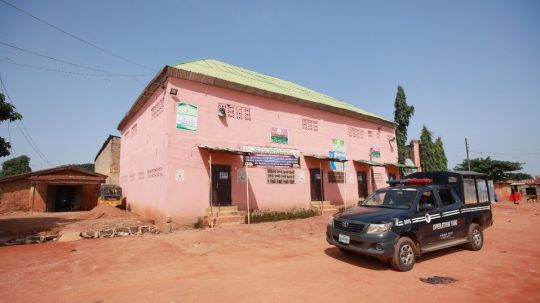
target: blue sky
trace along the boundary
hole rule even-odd
[[[417,108],[409,127],[409,138],[419,138],[423,124],[442,138],[451,169],[465,158],[464,137],[468,138],[472,157],[489,156],[496,159],[526,162],[524,172],[540,176],[540,138],[539,134],[540,100],[540,1],[115,1],[52,1],[4,0],[64,30],[113,53],[116,57],[92,47],[37,21],[0,1],[0,47],[0,72],[10,98],[24,118],[24,125],[43,156],[38,155],[15,124],[1,123],[0,136],[12,139],[13,156],[28,154],[32,159],[32,169],[39,169],[62,164],[91,162],[108,134],[117,134],[116,125],[154,74],[166,64],[202,58],[212,58],[295,82],[343,100],[392,120],[397,84],[404,86],[408,103]],[[111,71],[115,75],[103,76],[98,72],[39,57],[10,47],[6,44],[95,69]]]

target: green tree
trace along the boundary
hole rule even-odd
[[[424,125],[422,129],[420,140],[420,159],[422,171],[429,172],[438,170],[435,152],[436,153],[435,147],[433,141],[433,136],[431,131]]]
[[[8,120],[11,122],[22,119],[22,115],[15,111],[15,107],[10,103],[5,101],[4,94],[0,93],[0,122]],[[0,157],[2,157],[10,155],[11,144],[4,139],[5,138],[0,137]]]
[[[404,164],[408,153],[406,145],[407,137],[407,128],[408,128],[411,116],[414,114],[414,107],[407,104],[406,97],[405,93],[402,87],[398,85],[395,101],[394,121],[397,125],[396,132],[396,140],[398,151],[398,162]]]
[[[434,145],[436,168],[439,171],[444,171],[448,170],[448,163],[447,158],[445,154],[443,143],[441,137],[438,137],[435,142]]]
[[[25,155],[23,155],[6,161],[2,163],[2,169],[0,172],[0,176],[4,177],[14,175],[20,174],[27,173],[32,171],[29,165],[30,161],[29,157]]]
[[[511,173],[517,171],[522,170],[524,163],[507,161],[494,160],[489,157],[484,158],[476,158],[470,160],[471,166],[472,171],[488,174],[489,178],[495,181],[516,180],[515,178],[522,178],[527,177],[527,179],[532,179],[531,175],[520,173]],[[453,170],[468,170],[467,160],[465,158],[460,165],[459,163]]]

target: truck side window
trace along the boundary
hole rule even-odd
[[[450,189],[439,189],[438,191],[441,201],[444,206],[448,206],[456,203],[456,201]]]
[[[428,204],[432,206],[434,210],[436,207],[437,209],[437,204],[436,204],[434,196],[432,191],[427,191],[423,193],[420,199],[420,205]]]

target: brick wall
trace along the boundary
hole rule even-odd
[[[30,181],[26,180],[16,180],[0,184],[0,213],[3,213],[13,211],[29,211],[31,206],[31,190]]]

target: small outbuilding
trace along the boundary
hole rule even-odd
[[[54,168],[0,178],[0,213],[15,211],[33,211],[44,212],[89,210],[96,206],[100,184],[104,183],[107,176],[97,173],[91,172],[72,166],[62,166]]]

